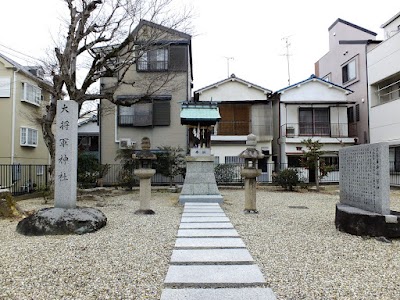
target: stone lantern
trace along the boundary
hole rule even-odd
[[[134,170],[134,174],[139,177],[140,183],[140,191],[139,195],[140,201],[140,208],[134,214],[154,214],[155,212],[150,209],[151,191],[151,177],[157,172],[152,168],[152,161],[156,159],[156,155],[153,154],[150,150],[151,145],[150,143],[150,139],[146,137],[142,138],[141,146],[142,150],[137,153],[132,155],[132,159],[138,160],[139,164],[139,168]]]
[[[244,211],[248,213],[258,213],[256,206],[256,177],[261,174],[261,170],[258,169],[258,160],[263,158],[264,154],[261,153],[256,149],[257,139],[254,134],[248,134],[246,144],[248,148],[239,154],[239,158],[240,157],[245,159],[245,165],[240,174],[245,178],[245,207]]]

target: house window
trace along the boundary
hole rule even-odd
[[[320,136],[330,136],[330,112],[329,108],[299,108],[299,135]]]
[[[21,146],[36,147],[38,143],[38,131],[35,129],[25,127],[21,127],[20,130],[20,144]]]
[[[9,98],[11,94],[11,87],[10,89],[11,83],[11,79],[6,77],[0,77],[0,98]]]
[[[44,167],[43,165],[40,165],[36,166],[36,175],[39,176],[45,175],[44,174]]]
[[[237,156],[225,156],[225,164],[243,164],[245,162],[244,158]]]
[[[330,73],[326,75],[322,78],[322,79],[329,82],[331,81],[331,74]]]
[[[356,104],[355,108],[356,122],[360,121],[360,105],[358,104]]]
[[[352,60],[342,67],[342,82],[343,84],[355,79],[356,79],[357,74],[356,73],[356,60],[354,59]]]
[[[143,53],[141,57],[139,57],[137,65],[137,70],[140,71],[187,71],[188,64],[188,60],[187,45],[170,45],[166,47],[161,47],[157,49],[153,49]]]
[[[42,98],[41,89],[38,87],[25,82],[23,84],[23,90],[22,101],[25,101],[39,106],[41,102]]]
[[[150,50],[142,54],[142,55],[138,60],[137,69],[140,71],[164,71],[168,70],[168,48],[162,48],[158,49]]]
[[[348,107],[347,109],[348,123],[354,123],[354,107]]]
[[[123,106],[119,106],[119,110],[118,123],[121,126],[142,127],[149,126],[170,126],[170,101],[166,100],[153,100],[152,102],[136,103],[128,107]]]
[[[287,155],[288,163],[288,167],[290,168],[301,167],[301,156],[293,155],[289,155],[288,157]]]

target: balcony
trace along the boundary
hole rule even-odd
[[[329,137],[336,138],[357,137],[357,132],[356,123],[353,124],[343,123],[313,122],[312,123],[306,122],[301,123],[288,123],[281,126],[281,136],[290,138],[291,137]]]
[[[219,121],[214,128],[213,136],[246,136],[251,133],[252,133],[258,136],[272,136],[272,125],[268,124],[255,124],[251,122],[241,121]]]

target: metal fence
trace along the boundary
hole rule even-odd
[[[49,166],[45,165],[25,165],[16,164],[12,165],[0,165],[0,189],[9,189],[13,195],[19,195],[33,192],[44,188],[48,186],[49,180]]]
[[[21,165],[0,165],[0,189],[6,188],[10,190],[14,196],[35,192],[47,187],[50,181],[49,166],[45,165]],[[245,164],[241,163],[229,164],[215,164],[215,175],[218,186],[231,185],[244,185],[244,179],[241,175],[241,170]],[[102,179],[103,186],[122,186],[131,184],[131,186],[139,186],[139,180],[133,175],[133,171],[127,171],[123,169],[121,164],[112,164],[108,166],[108,171]],[[277,173],[281,170],[288,168],[287,164],[278,165],[272,164],[268,164],[263,167],[261,175],[256,178],[258,184],[271,184],[273,181],[273,174]],[[320,180],[322,184],[339,183],[339,170],[333,170]],[[168,186],[170,183],[170,179],[158,173],[152,177],[152,184],[156,186]],[[393,167],[390,170],[390,186],[400,186],[400,171]],[[309,183],[309,170],[305,168],[297,167],[299,178],[302,182]],[[178,175],[173,178],[172,185],[181,185],[184,181],[184,175]],[[78,187],[95,187],[100,183],[93,180],[90,184],[85,186],[82,182],[78,182]],[[130,176],[131,181],[128,183],[124,180],[124,176]]]

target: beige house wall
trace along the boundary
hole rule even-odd
[[[9,77],[11,84],[10,88],[11,98],[0,98],[0,125],[1,129],[0,134],[0,164],[49,164],[49,156],[47,148],[44,142],[40,124],[38,120],[44,108],[20,100],[23,98],[23,81],[39,87],[37,82],[12,66],[0,59],[0,77]],[[38,130],[38,142],[36,147],[31,147],[21,146],[20,141],[20,133],[21,127],[26,127]],[[50,100],[50,94],[42,89],[43,100],[41,105],[43,106]]]
[[[129,127],[117,126],[117,117],[118,115],[117,106],[105,99],[101,99],[100,137],[101,161],[103,163],[116,164],[115,157],[119,148],[119,143],[121,139],[129,139],[133,142],[136,149],[140,149],[141,138],[146,137],[150,138],[152,149],[156,149],[161,146],[179,146],[186,150],[187,145],[186,126],[181,125],[180,120],[181,102],[190,100],[191,94],[191,83],[189,46],[187,46],[188,70],[180,72],[137,72],[137,64],[132,64],[126,73],[124,79],[126,83],[117,88],[114,94],[114,100],[119,96],[123,96],[133,95],[137,96],[147,94],[149,90],[151,96],[155,96],[166,95],[171,96],[170,105],[170,126]],[[157,33],[158,37],[163,40],[171,40],[175,41],[184,40],[182,37],[171,34]],[[101,78],[101,83],[103,88],[111,87],[115,82],[116,78]]]
[[[11,158],[11,152],[12,130],[11,132],[12,124],[12,97],[13,89],[10,87],[11,98],[0,98],[0,142],[0,164],[10,164]],[[10,78],[10,82],[12,82],[13,71],[11,66],[0,60],[0,78]]]

